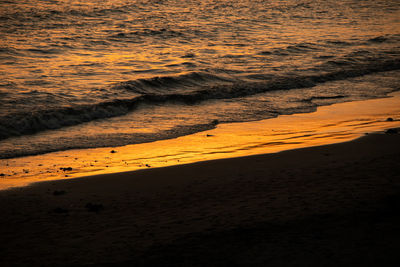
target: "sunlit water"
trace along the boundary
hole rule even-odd
[[[0,5],[0,158],[6,158],[76,148],[113,146],[153,141],[190,134],[212,128],[221,123],[260,120],[280,115],[314,111],[319,105],[379,97],[400,89],[400,2],[384,0],[330,0],[312,1],[298,0],[276,1],[246,0],[158,1],[98,0],[72,1],[68,0],[4,1]]]

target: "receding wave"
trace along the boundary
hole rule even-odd
[[[371,58],[366,62],[360,63],[343,59],[326,63],[331,66],[332,71],[322,71],[329,68],[325,65],[321,65],[321,71],[317,71],[316,74],[270,76],[266,75],[264,80],[253,82],[233,80],[206,73],[194,73],[173,77],[159,77],[125,82],[114,86],[111,90],[126,90],[134,92],[136,96],[129,98],[118,99],[92,104],[57,109],[43,110],[32,113],[20,113],[0,117],[0,140],[15,136],[30,134],[50,129],[55,129],[67,126],[75,125],[94,120],[124,115],[134,110],[141,104],[162,104],[170,102],[180,103],[185,105],[195,104],[205,100],[218,99],[228,99],[247,96],[275,90],[286,90],[312,87],[321,83],[361,76],[377,72],[388,71],[400,69],[400,59],[386,60]]]
[[[107,139],[102,136],[91,138],[89,143],[86,136],[74,137],[71,138],[67,137],[59,138],[57,142],[47,143],[41,143],[29,148],[25,147],[13,147],[13,149],[5,150],[0,154],[0,159],[4,159],[34,155],[66,150],[73,149],[81,149],[103,147],[120,146],[128,144],[134,144],[150,142],[161,140],[169,139],[192,134],[212,129],[218,124],[218,121],[214,120],[209,123],[201,124],[178,126],[165,130],[160,131],[156,133],[118,133],[107,135]]]

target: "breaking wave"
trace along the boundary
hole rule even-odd
[[[191,105],[203,101],[215,99],[229,99],[253,95],[274,90],[287,90],[313,87],[321,83],[362,76],[373,73],[400,69],[400,60],[396,59],[388,60],[377,58],[371,58],[366,62],[361,62],[344,58],[339,60],[332,60],[320,66],[321,70],[313,74],[272,76],[268,75],[255,81],[234,80],[212,74],[199,72],[178,76],[155,77],[148,79],[141,79],[119,83],[108,90],[124,90],[135,93],[135,97],[118,99],[91,104],[62,108],[42,110],[34,112],[12,114],[0,117],[0,140],[15,136],[30,134],[50,129],[57,129],[62,127],[75,125],[95,120],[124,115],[134,110],[141,104],[157,105],[171,102],[186,105]],[[321,69],[334,69],[328,72]]]

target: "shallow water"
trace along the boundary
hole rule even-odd
[[[25,186],[35,182],[63,179],[69,179],[78,177],[109,173],[113,173],[191,163],[202,161],[278,152],[285,150],[350,141],[367,133],[378,132],[389,128],[400,127],[400,92],[396,92],[385,98],[343,103],[318,108],[317,112],[291,115],[283,115],[276,118],[249,122],[221,124],[214,129],[172,139],[110,148],[98,148],[61,151],[39,155],[8,159],[0,159],[0,168],[3,174],[0,178],[0,190],[21,186]]]
[[[279,115],[314,111],[316,106],[385,96],[400,88],[400,3],[396,1],[357,1],[353,0],[325,1],[251,1],[247,0],[161,1],[95,1],[44,0],[40,1],[1,1],[0,9],[0,158],[10,158],[76,148],[113,146],[147,142],[176,137],[214,128],[218,123],[242,122],[271,118]]]

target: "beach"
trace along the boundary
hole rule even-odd
[[[175,138],[146,143],[101,148],[69,150],[30,156],[7,159],[0,159],[0,190],[28,185],[37,182],[76,178],[102,174],[124,172],[152,168],[157,168],[203,161],[279,152],[281,151],[348,141],[358,138],[367,133],[382,132],[389,128],[400,127],[400,94],[396,92],[384,98],[348,102],[319,107],[315,112],[279,116],[275,118],[257,121],[234,123],[219,124],[213,129]]]
[[[398,251],[400,247],[400,8],[398,1],[317,0],[248,0],[160,1],[138,0],[53,0],[49,1],[0,1],[0,203],[0,266],[321,266],[400,266]]]
[[[400,135],[394,130],[379,134],[370,134],[350,142],[286,151],[278,153],[203,162],[184,165],[41,183],[0,192],[0,229],[2,255],[0,262],[2,266],[245,266],[394,266],[399,263],[397,252],[400,238],[399,214],[400,202]]]

